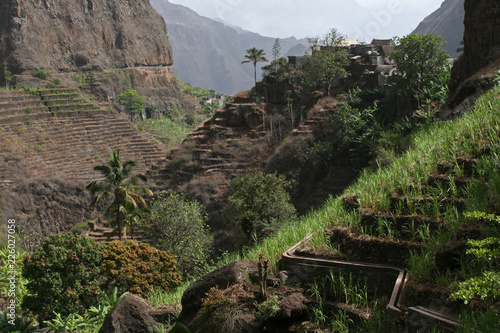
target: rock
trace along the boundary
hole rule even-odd
[[[0,35],[4,37],[0,41],[0,46],[4,52],[0,56],[2,63],[5,59],[8,64],[16,66],[12,69],[15,74],[41,66],[46,70],[66,71],[75,69],[118,68],[145,66],[169,66],[173,64],[172,50],[169,42],[165,23],[161,16],[152,8],[148,0],[127,1],[123,0],[89,0],[85,1],[71,0],[60,2],[51,2],[51,6],[43,6],[40,1],[4,0],[0,6]]]
[[[128,294],[116,304],[106,316],[103,325],[99,331],[99,333],[150,333],[152,328],[159,325],[149,313],[150,309],[143,299],[133,294]]]
[[[235,103],[224,112],[225,122],[228,127],[243,127],[254,128],[262,124],[262,112],[258,110],[257,106],[254,104],[237,104]]]
[[[496,0],[466,0],[464,5],[465,9],[465,30],[463,39],[464,43],[464,50],[462,55],[454,64],[450,80],[449,106],[453,108],[471,96],[476,96],[482,92],[492,87],[494,83],[493,79],[497,74],[497,70],[500,70],[500,3]]]
[[[201,307],[201,301],[206,295],[210,288],[217,286],[221,289],[225,289],[234,284],[243,282],[248,274],[251,274],[257,271],[257,269],[255,261],[249,260],[237,261],[222,267],[204,276],[194,283],[190,285],[184,293],[181,300],[182,306],[182,311],[179,317],[179,321],[190,327],[192,321]]]
[[[278,320],[283,319],[290,320],[295,320],[302,319],[307,317],[307,300],[303,294],[297,292],[283,298],[280,303],[280,309],[278,313],[275,318]]]
[[[467,241],[466,239],[460,239],[458,240],[452,241],[444,245],[436,251],[434,260],[436,268],[440,271],[445,271],[448,269],[454,269],[460,267],[460,264],[459,260],[461,255],[465,254],[467,247],[466,245]]]
[[[350,212],[358,210],[360,205],[356,194],[354,193],[350,194],[347,194],[342,197],[342,204],[345,210],[349,211]]]
[[[250,91],[243,91],[234,95],[234,103],[251,103],[251,98]]]

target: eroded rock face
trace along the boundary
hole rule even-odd
[[[493,79],[496,75],[496,71],[500,69],[500,3],[496,0],[465,0],[465,17],[464,48],[463,55],[455,62],[450,83],[450,106],[454,107],[470,96],[481,92],[489,88],[493,85]]]
[[[148,0],[129,1],[125,0],[70,0],[66,1],[46,0],[4,0],[0,5],[0,37],[1,61],[6,60],[15,74],[38,67],[60,71],[71,71],[75,69],[96,69],[147,66],[169,66],[173,63],[172,52],[168,39],[165,23],[161,17],[150,5]]]

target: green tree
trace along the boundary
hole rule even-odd
[[[123,93],[118,95],[117,98],[118,102],[124,106],[126,112],[133,114],[139,114],[143,112],[145,102],[144,98],[134,89],[129,89]]]
[[[9,87],[12,80],[12,73],[9,71],[7,62],[4,61],[2,65],[2,75],[1,77],[4,83],[5,83],[5,87],[7,88]]]
[[[134,206],[131,202],[126,202],[124,206],[120,206],[120,215],[122,219],[123,234],[130,235],[130,238],[133,239],[134,231],[137,229],[142,228],[147,214],[144,210]],[[116,213],[114,218],[108,223],[113,227],[117,226]],[[112,212],[114,213],[114,209]]]
[[[113,198],[110,208],[114,212],[118,228],[119,239],[121,240],[123,224],[122,215],[123,209],[127,203],[132,204],[134,208],[138,208],[138,204],[147,205],[141,194],[152,196],[152,191],[143,184],[148,180],[146,176],[140,173],[132,176],[132,170],[138,166],[138,162],[133,160],[128,160],[124,163],[120,162],[119,150],[110,152],[108,163],[95,165],[94,170],[98,171],[104,176],[104,180],[95,180],[88,183],[86,187],[94,197],[91,205],[94,209],[100,203],[111,197]]]
[[[228,199],[228,205],[225,211],[226,218],[231,221],[238,222],[246,236],[251,240],[256,241],[264,234],[266,230],[274,231],[286,221],[296,218],[296,211],[294,206],[290,202],[290,196],[287,190],[293,185],[282,176],[274,174],[267,174],[253,169],[252,171],[236,178],[231,181],[231,188],[234,192]]]
[[[395,39],[396,45],[394,51],[389,55],[397,63],[397,74],[392,76],[392,85],[398,94],[404,96],[411,105],[417,101],[425,98],[427,92],[432,90],[435,85],[440,85],[441,81],[447,77],[446,73],[450,68],[448,60],[449,56],[442,48],[445,44],[444,38],[431,34],[419,35],[417,34],[410,34],[401,38],[397,37]]]
[[[100,297],[99,281],[102,246],[89,238],[70,233],[59,233],[46,238],[41,247],[37,249],[31,257],[26,256],[23,268],[23,277],[29,280],[27,287],[29,294],[24,297],[22,306],[38,316],[39,320],[53,318],[53,311],[66,315],[73,313],[83,314],[86,308],[97,303]]]
[[[307,85],[314,89],[319,83],[329,96],[333,84],[336,80],[344,78],[348,76],[346,68],[349,62],[348,57],[348,51],[342,47],[342,43],[346,38],[338,33],[336,29],[332,29],[322,38],[309,38],[309,43],[312,51],[307,64],[304,68],[304,73]]]
[[[281,55],[281,42],[279,38],[277,38],[274,43],[272,51],[273,53],[273,60],[279,59]]]
[[[179,270],[184,276],[201,273],[205,267],[208,260],[213,237],[210,235],[208,226],[206,225],[207,217],[203,212],[204,208],[197,202],[187,200],[179,194],[173,193],[165,197],[161,196],[153,200],[150,211],[150,230],[147,235],[153,245],[161,250],[168,251],[176,258]]]
[[[245,51],[248,53],[244,56],[244,58],[249,60],[242,61],[242,65],[244,63],[253,63],[254,67],[254,76],[255,84],[256,86],[257,78],[256,80],[257,64],[259,62],[268,62],[268,61],[265,57],[265,53],[263,49],[257,49],[254,47]]]

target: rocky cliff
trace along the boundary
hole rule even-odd
[[[413,32],[419,34],[425,34],[432,33],[442,37],[446,40],[447,44],[443,49],[452,57],[458,57],[457,49],[460,47],[460,42],[462,41],[464,30],[464,26],[463,22],[465,13],[464,12],[464,0],[445,0],[442,4],[440,8],[424,19]]]
[[[173,59],[165,23],[161,16],[152,8],[148,0],[70,0],[66,1],[44,0],[5,0],[0,3],[0,63],[5,61],[19,83],[30,84],[27,79],[36,68],[52,73],[66,73],[69,80],[73,79],[73,84],[82,85],[80,81],[74,79],[74,72],[82,72],[91,77],[92,91],[104,102],[112,102],[117,94],[130,87],[118,85],[113,86],[113,82],[99,85],[99,73],[116,69],[126,70],[132,85],[145,96],[147,104],[154,104],[160,109],[168,109],[170,103],[165,99],[177,97],[172,69]]]
[[[16,74],[39,66],[48,70],[69,71],[76,69],[97,69],[145,66],[171,66],[173,62],[171,49],[168,40],[165,23],[150,5],[148,0],[127,1],[123,0],[72,0],[66,1],[44,0],[4,0],[1,5],[0,18],[1,24],[0,29],[2,54],[0,58],[13,65],[12,69]]]
[[[462,56],[454,63],[450,85],[450,106],[455,107],[469,97],[474,96],[489,88],[493,85],[493,78],[497,76],[497,71],[500,70],[500,2],[497,0],[465,0],[465,18],[464,23],[465,27],[464,38],[464,50]]]

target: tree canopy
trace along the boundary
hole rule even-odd
[[[446,43],[443,38],[432,34],[420,35],[416,34],[409,35],[395,38],[396,45],[394,52],[389,55],[397,63],[397,75],[392,76],[392,85],[400,94],[410,99],[422,99],[431,88],[436,84],[440,84],[450,67],[448,60],[449,56],[442,48]]]
[[[244,63],[253,63],[254,67],[254,75],[255,85],[257,81],[256,77],[256,67],[258,62],[268,62],[268,58],[265,58],[265,53],[263,49],[257,49],[254,47],[245,51],[248,53],[244,56],[244,58],[249,60],[242,61],[242,65]]]
[[[170,251],[177,261],[178,270],[185,276],[201,274],[207,263],[213,238],[210,234],[208,226],[206,225],[207,217],[204,213],[204,209],[202,205],[197,202],[188,200],[179,194],[174,193],[166,196],[159,196],[153,200],[150,212],[150,230],[146,233],[154,246],[164,251]]]
[[[342,47],[342,43],[346,38],[335,29],[331,29],[323,38],[310,38],[308,39],[312,53],[308,62],[304,69],[305,78],[309,87],[314,88],[319,84],[329,95],[335,80],[344,78],[348,76],[346,68],[348,64],[348,53],[346,49]]]
[[[141,113],[144,109],[144,105],[145,101],[143,97],[134,89],[129,89],[123,93],[118,95],[117,98],[118,102],[124,106],[126,112],[133,114]]]
[[[236,178],[231,181],[231,187],[233,194],[228,198],[229,203],[225,211],[226,217],[230,220],[239,223],[246,236],[251,240],[257,240],[264,230],[275,230],[286,221],[296,217],[296,212],[295,208],[290,201],[290,196],[287,190],[291,186],[291,182],[287,181],[283,176],[279,176],[275,174],[265,174],[259,171],[253,170],[252,171]]]
[[[86,187],[94,197],[91,204],[94,209],[100,203],[111,197],[114,198],[109,209],[115,213],[119,237],[121,241],[123,225],[123,208],[127,203],[138,209],[138,204],[146,205],[145,199],[140,195],[153,195],[152,191],[143,184],[148,179],[145,175],[140,173],[132,176],[132,170],[138,166],[138,162],[133,160],[128,160],[124,163],[120,162],[119,150],[110,152],[108,163],[95,165],[94,170],[100,172],[105,180],[95,180],[88,183]]]

